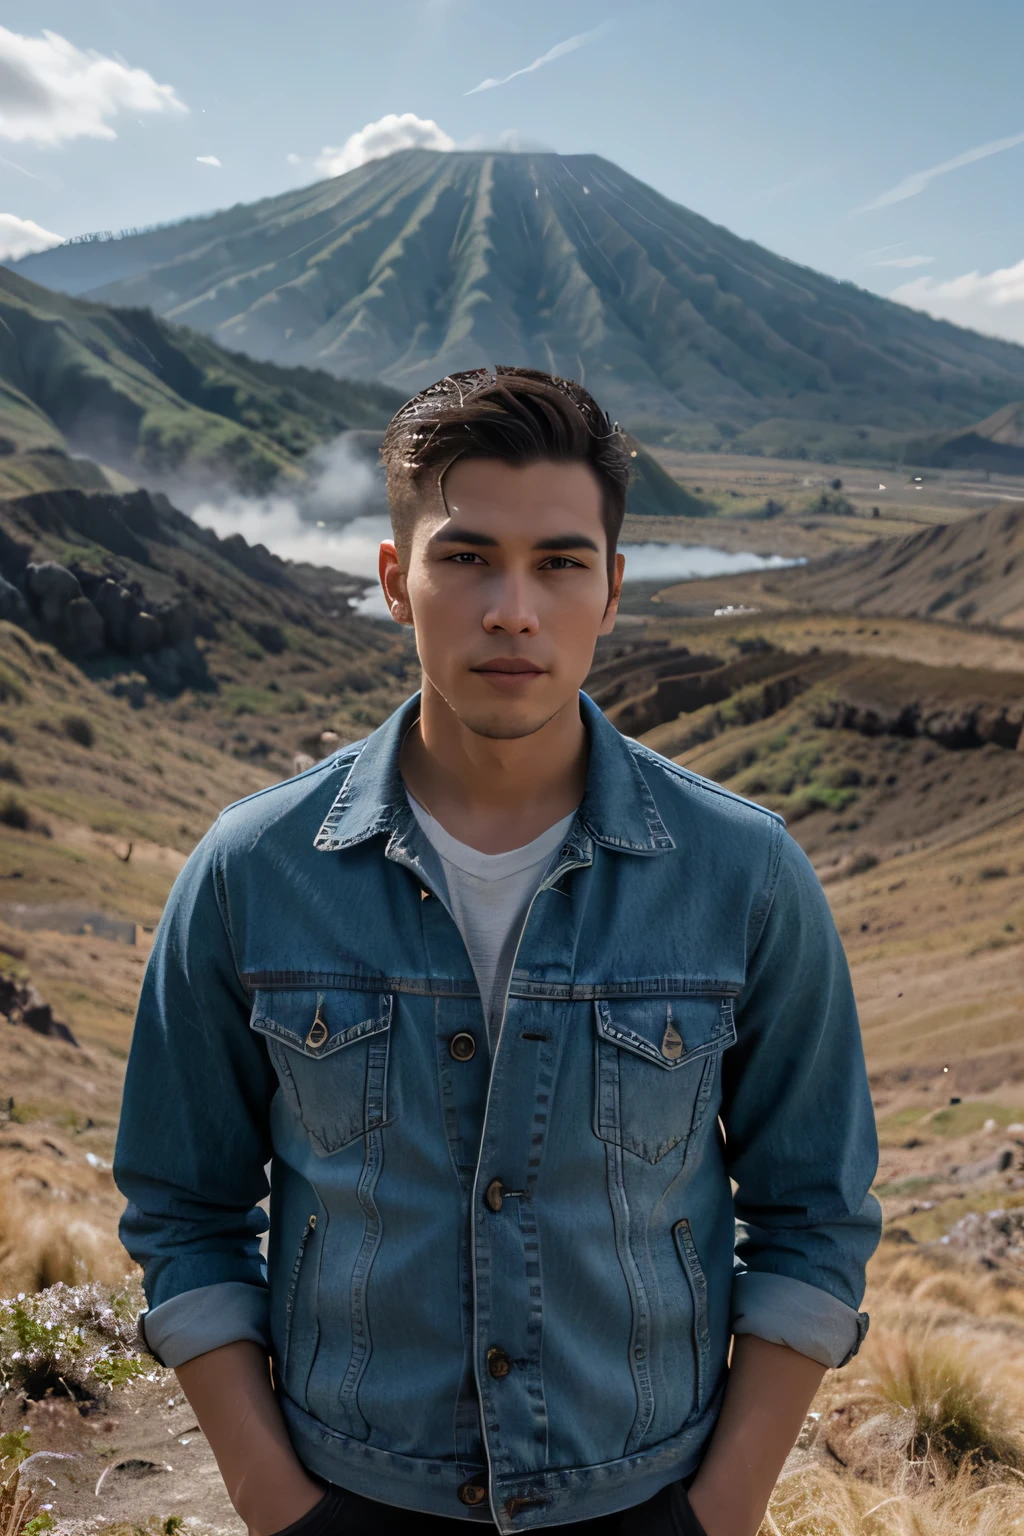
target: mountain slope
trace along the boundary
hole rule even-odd
[[[790,579],[765,582],[795,601],[808,600],[818,609],[887,614],[1024,628],[1024,504],[999,507],[947,526],[936,526],[902,539],[878,541],[852,552],[833,555],[808,567],[781,574]]]
[[[285,369],[226,352],[209,338],[159,320],[146,310],[116,309],[52,293],[0,267],[0,489],[29,490],[70,485],[101,489],[105,483],[95,466],[69,456],[74,451],[141,477],[219,479],[250,489],[264,488],[280,477],[302,481],[301,459],[309,450],[348,428],[382,428],[403,398],[383,386],[354,384],[305,369]]]
[[[582,378],[633,429],[717,423],[726,440],[747,427],[781,418],[908,433],[965,425],[1022,394],[1024,349],[959,329],[784,260],[670,201],[601,157],[410,150],[360,167],[344,176],[185,223],[116,240],[71,244],[24,259],[18,269],[48,284],[122,304],[145,305],[259,357],[323,367],[339,375],[380,378],[409,393],[448,371],[490,361],[531,364]]]
[[[898,618],[936,619],[956,624],[1024,631],[1024,502],[998,506],[948,525],[933,525],[907,537],[876,540],[852,549],[844,549],[802,566],[680,584],[660,592],[661,601],[684,604],[695,613],[709,612],[726,603],[749,606],[753,611],[786,609],[822,613],[851,613]]]
[[[911,455],[916,462],[937,467],[992,471],[1007,474],[1024,474],[1024,402],[1017,400],[1007,405],[984,420],[964,430],[945,433],[921,445],[920,451]]]
[[[284,367],[228,352],[200,333],[156,319],[148,310],[118,309],[48,291],[0,267],[0,494],[69,489],[109,490],[111,477],[97,466],[108,463],[153,486],[193,491],[210,483],[260,493],[279,481],[299,486],[319,466],[307,462],[311,450],[345,435],[352,452],[374,469],[378,488],[363,510],[386,511],[386,496],[377,451],[384,427],[405,397],[381,384],[354,383],[303,367]],[[628,510],[640,516],[703,516],[711,509],[671,478],[643,448],[638,450]],[[343,522],[353,515],[353,503],[330,487],[320,495],[314,516]]]

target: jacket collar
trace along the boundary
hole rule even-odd
[[[634,743],[623,737],[585,693],[580,694],[580,708],[590,741],[590,754],[584,795],[574,832],[579,828],[603,846],[619,851],[647,855],[669,851],[676,846],[663,822],[637,759]],[[362,745],[313,843],[318,851],[343,851],[380,834],[393,832],[404,823],[408,807],[399,768],[399,756],[404,735],[419,713],[418,692],[390,716]]]

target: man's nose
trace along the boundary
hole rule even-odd
[[[483,624],[488,633],[533,634],[539,630],[539,619],[535,602],[531,602],[530,583],[525,579],[512,573],[503,573],[497,577],[489,595],[489,603],[483,618]]]

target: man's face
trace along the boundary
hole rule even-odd
[[[414,626],[419,657],[425,677],[465,727],[484,737],[507,739],[531,735],[566,707],[575,707],[576,696],[590,668],[597,636],[613,629],[624,560],[618,555],[610,594],[599,481],[586,464],[541,461],[518,467],[488,458],[459,459],[444,477],[443,492],[418,515],[405,568],[390,542],[381,546],[381,580],[394,617]]]

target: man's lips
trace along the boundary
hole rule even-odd
[[[486,675],[540,675],[545,669],[523,658],[498,658],[475,667],[470,670]]]

